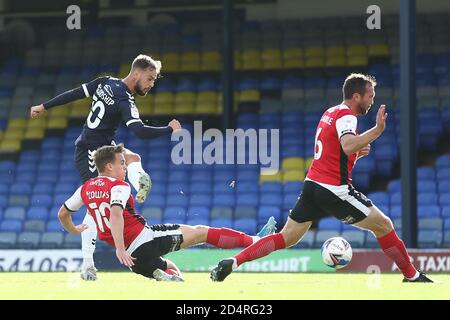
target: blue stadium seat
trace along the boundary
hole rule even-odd
[[[434,192],[432,193],[436,192],[436,183],[435,181],[427,180],[417,181],[417,192],[419,193]]]
[[[74,234],[66,233],[64,239],[63,244],[63,248],[68,249],[79,249],[81,246],[81,236],[78,234]]]
[[[443,244],[442,242],[443,246],[443,247],[448,248],[450,248],[450,230],[446,230],[445,232],[444,230]],[[1,235],[0,237],[1,239]]]
[[[417,201],[418,205],[437,205],[438,203],[438,198],[436,193],[427,192],[425,193],[418,193],[418,197]]]
[[[45,232],[43,233],[42,233],[39,245],[39,248],[44,249],[53,249],[60,248],[62,245],[64,237],[64,234],[61,232]]]
[[[284,183],[283,191],[284,195],[288,194],[292,194],[294,193],[298,195],[300,194],[300,193],[303,189],[303,182],[297,181],[299,182],[292,181],[294,182],[290,182]]]
[[[294,246],[296,248],[312,248],[314,245],[315,238],[316,232],[311,230],[307,231],[301,240],[301,241]]]
[[[393,192],[395,193],[390,193],[391,195],[390,202],[391,206],[396,205],[401,205],[402,198],[401,196],[401,192]]]
[[[18,233],[22,231],[22,220],[12,219],[14,220],[4,220],[0,222],[0,231],[7,232],[13,232]]]
[[[402,213],[402,209],[401,205],[391,205],[390,210],[390,216],[392,219],[396,219],[401,217]]]
[[[440,218],[419,218],[418,223],[418,229],[421,230],[431,230],[442,231],[443,229],[443,220]]]
[[[389,194],[386,192],[373,192],[368,194],[368,198],[376,205],[383,205],[388,206],[390,203]]]
[[[201,194],[210,195],[212,192],[212,186],[210,183],[204,182],[193,182],[192,184],[191,182],[190,188],[191,192],[196,192],[194,193]]]
[[[10,191],[10,195],[30,195],[32,190],[31,189],[31,185],[27,183],[22,183],[18,182],[20,183],[15,183],[11,185]]]
[[[210,215],[210,211],[208,207],[199,205],[201,206],[193,206],[189,207],[187,213],[188,219],[193,218],[197,218],[204,219],[208,220]]]
[[[49,232],[55,232],[64,230],[64,228],[61,224],[59,220],[55,219],[51,220],[48,220],[47,222],[46,231]]]
[[[214,171],[214,179],[215,183],[220,182],[228,183],[234,180],[235,180],[235,174],[234,172],[218,171]]]
[[[216,207],[234,207],[235,205],[235,198],[234,194],[215,194],[213,197],[213,206]]]
[[[38,232],[25,231],[25,232],[20,233],[17,238],[16,244],[17,248],[22,249],[37,249],[39,244],[40,236],[41,234]]]
[[[189,177],[189,173],[186,171],[173,171],[169,173],[169,182],[171,182],[188,181]]]
[[[10,189],[8,184],[4,183],[0,183],[0,195],[5,195],[6,197],[9,193],[9,189]]]
[[[214,218],[216,219],[211,219],[210,225],[211,227],[222,228],[233,228],[233,219],[229,218]]]
[[[330,238],[333,237],[339,236],[340,234],[339,232],[326,230],[318,230],[316,234],[315,241],[313,247],[316,248],[321,248],[324,242]]]
[[[337,219],[333,217],[328,217],[330,218],[324,218],[319,221],[318,228],[320,230],[333,230],[337,232],[338,233],[340,233],[343,223]]]
[[[188,206],[189,198],[187,195],[181,194],[173,194],[167,196],[167,204],[171,206],[177,206],[184,207],[186,208]]]
[[[440,194],[446,193],[450,194],[450,181],[440,180],[439,179],[438,186],[438,190]]]
[[[191,182],[204,182],[211,183],[212,181],[212,176],[204,173],[202,172],[192,172],[191,177]]]
[[[283,198],[283,210],[286,210],[294,208],[295,204],[296,204],[299,197],[299,194],[295,193],[287,193],[289,194],[285,194]]]
[[[445,206],[450,205],[450,192],[446,193],[441,193],[439,196],[439,203],[441,206]]]
[[[436,248],[440,246],[442,242],[442,231],[430,230],[419,230],[418,233],[418,244],[419,248]]]
[[[366,235],[366,231],[358,230],[354,230],[352,231],[343,231],[341,235],[341,236],[349,242],[353,248],[359,248],[364,247]]]
[[[64,204],[72,195],[75,190],[73,190],[72,193],[58,193],[54,195],[53,202],[52,206],[60,206]],[[58,190],[55,190],[55,192],[58,192]]]
[[[257,232],[256,231],[257,224],[255,220],[250,218],[240,218],[234,220],[234,228],[235,230],[243,232],[249,235],[253,235]]]
[[[19,206],[15,206],[13,207],[9,207],[3,211],[3,218],[6,219],[11,219],[24,220],[26,211],[24,207]]]
[[[37,207],[30,207],[27,212],[26,214],[26,218],[32,220],[47,220],[49,216],[49,211],[47,207],[39,207],[35,206]]]
[[[237,180],[235,181],[241,182],[246,181],[253,182],[257,183],[259,179],[259,170],[248,169],[244,169],[242,170],[238,170],[237,173]]]
[[[54,188],[55,192],[56,193],[72,194],[76,191],[79,186],[75,184],[67,182],[60,182],[56,184]]]
[[[260,205],[265,206],[274,206],[281,207],[283,202],[283,198],[282,198],[281,194],[267,194],[260,198]]]
[[[155,207],[160,207],[162,208],[166,206],[166,197],[161,195],[154,194],[152,195],[151,193],[149,200],[147,204],[148,204]]]
[[[441,155],[443,156],[439,156],[436,161],[436,166],[438,169],[441,168],[449,168],[450,166],[450,155]]]
[[[450,205],[445,205],[447,206],[442,206],[441,215],[444,218],[450,218]]]
[[[393,180],[388,183],[388,191],[390,194],[398,192],[402,191],[401,190],[401,181],[398,179],[394,180]]]
[[[172,181],[168,183],[167,190],[167,194],[171,195],[184,194],[186,194],[185,195],[190,193],[190,185],[188,181],[186,180],[184,181]]]
[[[433,218],[440,217],[440,207],[437,205],[419,205],[417,209],[417,213],[419,218]]]
[[[282,222],[281,212],[280,207],[274,206],[260,206],[258,212],[258,223],[265,223],[272,215],[278,223]]]
[[[212,203],[212,198],[210,195],[198,194],[191,194],[190,199],[189,205],[192,206],[203,206],[210,207]]]
[[[260,194],[280,194],[281,196],[283,189],[283,185],[282,183],[274,182],[265,182],[267,183],[262,183],[259,187]]]
[[[8,198],[6,196],[2,195],[0,195],[0,208],[5,208],[8,204]]]
[[[183,207],[177,206],[173,205],[175,206],[170,206],[165,208],[163,215],[163,220],[166,221],[170,221],[174,219],[185,219],[186,217],[186,209]]]
[[[250,206],[257,207],[259,204],[259,197],[258,193],[254,192],[256,193],[245,193],[237,194],[236,202],[236,206]]]
[[[259,186],[257,183],[253,182],[244,182],[236,181],[235,186],[236,191],[238,194],[243,193],[258,193],[259,191]]]
[[[444,223],[443,230],[445,231],[450,230],[450,218],[446,218],[444,221]]]
[[[36,184],[35,184],[32,191],[34,195],[41,195],[46,194],[50,195],[53,194],[54,186],[53,184],[47,183],[38,183]]]

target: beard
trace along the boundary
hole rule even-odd
[[[140,96],[145,96],[147,94],[148,90],[146,91],[144,91],[140,86],[138,82],[135,86],[134,91]]]

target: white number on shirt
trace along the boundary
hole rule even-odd
[[[96,203],[89,203],[89,207],[94,210],[98,227],[101,232],[105,232],[104,223],[109,230],[111,227],[110,222],[106,216],[105,210],[107,209],[110,210],[110,204],[105,202],[101,202],[100,207],[97,207]]]
[[[322,128],[318,128],[317,133],[316,131],[315,142],[314,159],[316,160],[320,159],[321,155],[322,155],[323,147],[322,143],[319,139],[319,136],[322,130]]]

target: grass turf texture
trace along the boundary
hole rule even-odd
[[[262,273],[233,273],[222,283],[212,282],[209,278],[209,273],[184,273],[185,282],[157,282],[129,272],[111,273],[99,272],[100,281],[94,282],[85,282],[80,279],[78,273],[0,273],[0,299],[134,299],[172,300],[197,299],[211,300],[222,299],[280,299],[284,300],[295,299],[450,299],[450,275],[446,274],[430,275],[433,279],[440,282],[435,284],[419,283],[401,283],[402,276],[398,274],[390,274],[374,275],[364,274]]]

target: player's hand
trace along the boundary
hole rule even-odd
[[[88,229],[88,225],[86,224],[79,224],[81,225],[76,225],[75,228],[72,233],[81,233],[85,230]]]
[[[376,128],[379,130],[380,134],[385,130],[386,124],[386,120],[388,115],[385,111],[386,108],[385,105],[381,105],[377,113],[376,120]]]
[[[369,155],[371,147],[371,146],[369,143],[367,146],[363,148],[359,151],[358,151],[357,155],[357,159],[359,159],[365,156]]]
[[[169,126],[173,129],[173,133],[174,132],[177,130],[181,129],[181,125],[179,121],[175,119],[174,119],[170,121],[168,125]]]
[[[128,267],[134,266],[134,264],[133,260],[136,260],[136,258],[132,257],[126,250],[122,249],[116,249],[116,255],[120,263]]]
[[[45,111],[43,104],[35,106],[33,106],[31,107],[30,114],[31,118],[35,119],[36,118],[40,117]]]

